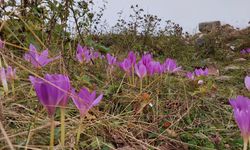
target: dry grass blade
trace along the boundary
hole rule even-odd
[[[1,120],[0,122],[0,127],[1,131],[4,136],[4,138],[8,144],[8,145],[11,150],[15,150],[14,149],[13,145],[8,136],[3,126]]]

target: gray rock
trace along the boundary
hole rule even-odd
[[[237,58],[239,59],[235,59],[234,62],[242,62],[247,60],[244,58]]]
[[[236,70],[243,69],[241,67],[233,65],[229,65],[230,66],[226,66],[224,69],[225,71],[232,70]]]
[[[215,78],[217,79],[215,80],[222,81],[228,81],[232,79],[232,76],[220,76]]]
[[[199,23],[199,31],[203,33],[207,33],[220,28],[221,26],[221,22],[219,21],[214,21],[210,22],[203,22]]]

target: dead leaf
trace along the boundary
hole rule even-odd
[[[168,129],[166,129],[166,133],[167,132],[169,136],[173,137],[177,137],[178,135],[175,131]]]

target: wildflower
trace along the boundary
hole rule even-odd
[[[182,67],[180,65],[178,68],[176,61],[176,60],[168,58],[167,58],[164,63],[163,66],[164,73],[165,72],[173,73],[179,71],[180,71]]]
[[[69,77],[61,74],[54,74],[52,75],[46,74],[44,80],[42,79],[31,76],[29,78],[32,84],[35,89],[38,99],[47,110],[48,114],[51,119],[51,123],[50,144],[50,149],[53,149],[54,143],[54,127],[55,129],[54,122],[54,118],[55,110],[58,105],[62,106],[66,106],[67,102],[68,102],[68,98],[71,86],[70,87],[70,82]],[[64,108],[61,108],[61,146],[64,147],[65,135],[65,115]]]
[[[136,56],[134,52],[132,51],[130,51],[128,55],[128,59],[130,60],[132,65],[134,66],[136,62]]]
[[[0,78],[3,86],[4,92],[6,92],[7,94],[8,90],[8,86],[7,81],[6,72],[4,68],[1,68],[0,71]]]
[[[92,55],[93,60],[94,59],[101,58],[101,56],[99,52],[93,52]]]
[[[103,97],[103,94],[100,94],[96,99],[96,92],[94,91],[91,93],[88,89],[84,88],[83,87],[77,95],[74,88],[72,91],[72,93],[71,97],[75,105],[78,109],[80,113],[81,118],[79,122],[79,127],[77,131],[77,135],[76,142],[77,143],[79,142],[82,126],[82,119],[91,108],[95,106],[100,102]]]
[[[85,50],[86,47],[83,48],[79,43],[77,46],[77,48],[76,57],[79,62],[82,63],[83,62],[83,58],[82,57],[83,53],[86,49]]]
[[[119,65],[128,75],[130,73],[132,65],[131,61],[129,59],[125,58]]]
[[[186,77],[190,79],[191,80],[195,80],[195,76],[194,72],[188,72],[186,75]]]
[[[146,67],[147,71],[147,73],[151,76],[157,73],[160,74],[161,74],[163,70],[161,65],[160,62],[155,61],[151,61]]]
[[[80,112],[81,117],[83,117],[88,111],[89,110],[94,106],[95,106],[100,102],[103,97],[103,94],[100,94],[96,99],[96,91],[93,91],[92,93],[86,88],[82,88],[79,93],[78,96],[73,88],[72,92],[72,96],[71,97],[75,105],[78,109]]]
[[[106,56],[108,63],[111,67],[111,68],[115,65],[117,60],[116,57],[113,56],[108,53]]]
[[[250,90],[250,76],[246,76],[244,81],[245,83],[245,85],[249,92]]]
[[[143,63],[139,63],[135,65],[135,71],[139,78],[141,79],[146,76],[147,72],[147,70],[144,64]]]
[[[148,66],[151,61],[153,61],[152,56],[151,54],[146,54],[142,56],[140,63],[142,63],[146,66]]]
[[[93,59],[102,58],[102,55],[98,52],[97,52],[92,49],[88,49],[86,46],[82,47],[79,43],[77,46],[76,56],[77,60],[81,63],[85,62],[88,63]]]
[[[70,92],[70,87],[71,89],[69,77],[61,74],[54,74],[52,75],[46,74],[44,80],[42,79],[31,76],[29,76],[29,80],[30,80],[32,84],[35,89],[38,99],[47,110],[50,117],[54,116],[55,110],[58,105],[63,106],[64,106],[67,104],[68,98],[68,92]]]
[[[242,54],[250,54],[250,48],[246,48],[248,49],[244,49],[239,52]]]
[[[197,77],[202,76],[207,76],[208,74],[208,68],[203,69],[201,68],[199,69],[195,69],[195,71],[194,72]]]
[[[54,58],[48,58],[48,49],[44,50],[44,52],[43,50],[39,56],[39,54],[36,49],[32,44],[31,45],[30,43],[29,52],[25,53],[24,58],[27,61],[32,63],[32,64],[35,68],[39,68],[43,67],[49,63],[59,58],[61,57],[59,56],[58,56]]]
[[[11,65],[10,67],[9,65],[7,68],[7,78],[8,80],[12,80],[16,79],[16,68],[12,69]]]
[[[248,138],[249,140],[250,134],[250,99],[246,97],[241,96],[237,96],[236,99],[230,99],[229,101],[231,105],[233,108],[234,113],[234,117],[239,128],[241,132],[242,138],[243,136],[244,146],[244,150],[248,149],[247,148]]]

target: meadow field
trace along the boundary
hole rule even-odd
[[[169,20],[163,20],[152,14],[148,14],[137,5],[131,6],[132,13],[129,20],[119,17],[115,26],[109,27],[101,20],[106,3],[95,12],[90,8],[95,4],[91,1],[72,1],[52,2],[46,1],[23,1],[21,5],[12,1],[1,1],[0,14],[0,136],[0,150],[24,149],[35,150],[41,149],[118,150],[233,150],[243,149],[247,150],[250,131],[250,27],[243,29],[236,29],[229,25],[222,25],[218,28],[203,33],[191,34],[184,32],[181,26]]]

